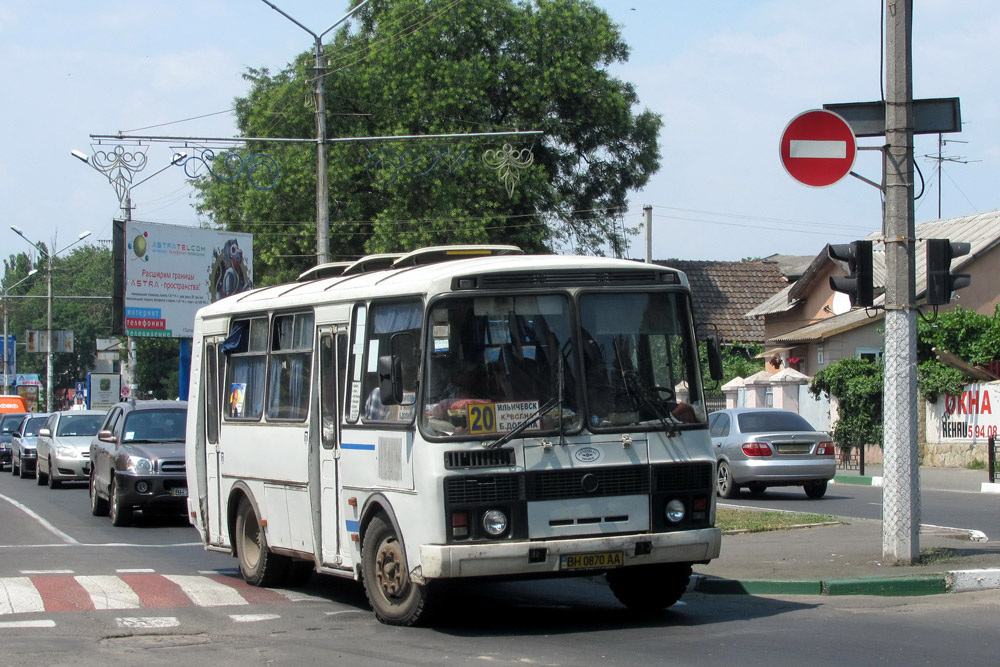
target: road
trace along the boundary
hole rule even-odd
[[[90,516],[85,486],[52,490],[4,473],[0,475],[0,633],[3,665],[208,664],[220,667],[276,664],[387,665],[623,665],[732,663],[821,665],[833,662],[851,664],[993,662],[1000,646],[995,630],[1000,594],[994,591],[918,598],[717,596],[690,593],[673,609],[656,617],[636,617],[618,604],[599,577],[461,586],[451,589],[441,617],[433,628],[406,629],[385,627],[374,620],[358,584],[319,574],[303,589],[267,590],[245,588],[234,571],[235,561],[226,555],[204,551],[183,519],[146,519],[129,528],[113,528],[107,519]],[[25,611],[27,587],[38,592],[42,607]],[[847,503],[853,490],[831,494],[830,503]],[[859,506],[876,497],[860,486]]]

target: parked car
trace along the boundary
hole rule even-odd
[[[110,409],[90,445],[91,470],[89,480],[91,511],[94,516],[110,515],[113,526],[124,526],[131,523],[134,511],[186,513],[187,486],[184,447],[187,402],[150,400],[118,403]]]
[[[89,446],[92,438],[96,435],[103,420],[107,413],[101,410],[72,410],[52,413],[39,431],[36,445],[37,459],[37,469],[36,476],[40,485],[47,481],[50,488],[57,488],[65,481],[83,481],[89,479],[90,461]]]
[[[717,411],[709,415],[710,434],[717,461],[717,494],[724,498],[735,498],[742,486],[748,487],[751,493],[758,494],[773,486],[803,486],[808,497],[814,499],[822,498],[827,489],[828,481],[834,477],[836,468],[832,438],[829,434],[816,430],[800,415],[787,410],[764,408],[743,408]]]
[[[0,471],[8,465],[12,465],[12,449],[11,445],[13,433],[20,424],[26,414],[25,412],[11,412],[4,414],[0,414]]]
[[[43,426],[49,415],[48,413],[27,413],[21,420],[12,436],[12,473],[23,479],[34,477],[36,472],[36,442],[39,429]]]

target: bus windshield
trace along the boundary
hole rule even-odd
[[[706,416],[701,394],[693,332],[681,294],[658,292],[638,293],[590,293],[580,296],[581,346],[589,412],[588,425],[593,429],[630,427],[660,423],[704,423]],[[686,390],[688,396],[681,402],[675,394],[679,390]]]
[[[532,295],[447,298],[437,302],[430,311],[427,346],[429,361],[426,372],[426,388],[422,424],[427,434],[440,436],[463,435],[500,435],[531,419],[546,403],[562,397],[562,403],[529,424],[527,431],[550,431],[558,429],[561,416],[563,431],[571,431],[579,427],[571,342],[571,321],[567,295]]]

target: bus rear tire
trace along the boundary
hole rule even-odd
[[[362,577],[367,598],[378,620],[390,625],[413,626],[427,620],[428,586],[417,584],[410,579],[404,551],[393,527],[383,515],[373,517],[366,531],[362,547]]]
[[[630,609],[642,613],[655,613],[672,606],[680,599],[689,585],[692,569],[690,563],[667,563],[665,564],[637,566],[608,571],[607,576],[608,582],[612,592],[621,603]]]
[[[265,587],[280,585],[284,581],[288,566],[288,559],[270,551],[264,533],[261,529],[260,522],[250,501],[245,497],[240,500],[237,511],[235,530],[239,567],[242,575],[246,582],[254,586]]]

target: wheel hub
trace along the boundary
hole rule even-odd
[[[403,576],[402,555],[396,542],[384,542],[380,547],[376,559],[376,572],[381,588],[387,597],[397,597],[403,587]]]

